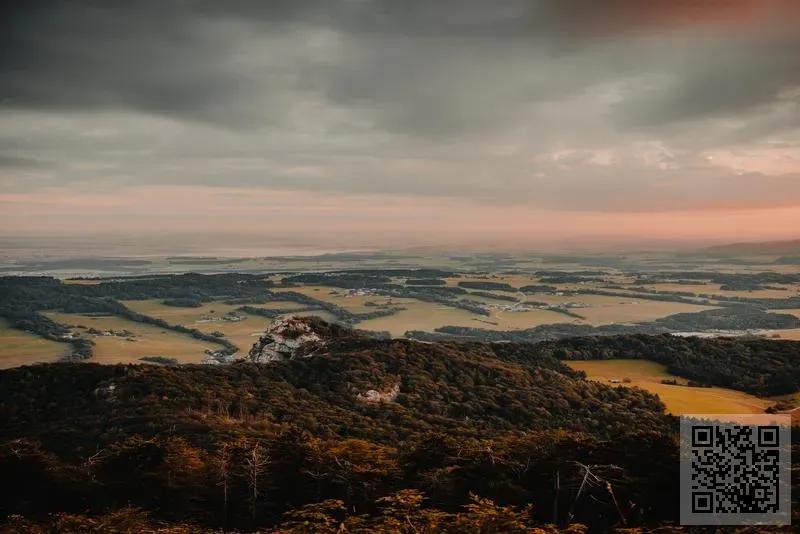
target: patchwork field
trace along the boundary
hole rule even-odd
[[[110,336],[91,336],[81,329],[73,329],[83,337],[87,337],[95,342],[94,355],[91,361],[97,363],[141,363],[140,358],[144,356],[163,356],[174,358],[183,363],[199,363],[203,358],[205,349],[218,348],[214,344],[195,339],[190,336],[131,321],[118,317],[95,317],[76,314],[45,312],[44,314],[53,320],[68,325],[81,325],[99,330],[127,330],[135,334],[134,341],[130,341],[122,337]]]
[[[512,330],[530,328],[544,324],[563,323],[574,323],[596,325],[650,321],[678,313],[704,311],[714,307],[678,303],[653,301],[641,299],[592,295],[561,296],[553,295],[532,295],[526,296],[510,292],[489,292],[501,296],[511,296],[522,300],[543,302],[554,305],[575,302],[585,303],[591,307],[572,309],[574,313],[586,317],[582,320],[549,310],[534,310],[523,312],[509,312],[496,309],[490,310],[490,316],[482,316],[436,303],[429,303],[411,299],[390,299],[386,297],[360,296],[347,297],[331,293],[331,288],[320,286],[306,286],[276,291],[296,291],[339,306],[354,313],[363,313],[375,311],[375,307],[366,306],[367,301],[382,304],[390,302],[408,309],[393,316],[364,321],[357,327],[372,330],[387,330],[394,335],[402,335],[405,331],[414,330],[432,331],[436,328],[446,325],[475,327],[496,330]],[[515,276],[492,279],[488,281],[503,281],[517,286],[537,283],[535,278]],[[475,295],[463,295],[462,298],[497,306],[513,303]],[[452,278],[447,280],[449,285],[465,280],[487,281],[482,279]]]
[[[394,315],[365,321],[358,324],[357,328],[376,331],[387,331],[396,337],[402,336],[406,331],[415,330],[431,331],[436,327],[447,325],[477,327],[490,327],[474,320],[482,316],[479,316],[463,310],[447,307],[437,303],[422,302],[412,299],[393,299],[394,304],[407,308]],[[487,317],[482,317],[487,320],[492,320]]]
[[[265,317],[245,315],[245,319],[238,321],[226,321],[221,318],[227,313],[234,311],[238,306],[227,305],[220,302],[207,303],[197,308],[183,308],[166,306],[157,300],[147,300],[143,301],[125,301],[124,304],[130,308],[143,314],[162,319],[172,324],[177,324],[209,333],[216,331],[222,332],[226,338],[239,347],[243,352],[247,352],[259,336],[267,327],[270,321]]]
[[[57,361],[62,355],[70,353],[68,345],[39,337],[25,332],[10,328],[5,320],[0,319],[0,369],[8,368],[39,363]]]
[[[545,302],[551,304],[564,304],[570,302],[578,302],[588,304],[589,308],[576,308],[571,310],[587,319],[583,323],[594,325],[601,325],[617,323],[640,322],[650,321],[678,313],[697,312],[712,309],[714,307],[708,306],[656,301],[632,298],[612,297],[597,295],[582,295],[566,296],[544,295],[533,295],[528,297],[529,300]]]
[[[621,384],[630,387],[638,387],[658,395],[670,413],[677,415],[686,414],[730,414],[761,413],[774,402],[733,390],[722,388],[697,388],[685,386],[661,384],[662,379],[677,379],[679,383],[686,383],[684,379],[669,375],[662,364],[641,360],[604,360],[602,361],[566,361],[565,363],[574,369],[585,371],[589,379],[604,383],[614,380],[630,379],[630,383]]]
[[[297,292],[322,301],[334,304],[351,312],[356,313],[363,313],[374,312],[377,308],[364,305],[367,302],[374,302],[378,304],[383,304],[387,303],[391,300],[396,303],[398,299],[393,300],[387,297],[367,296],[345,296],[341,294],[331,294],[331,290],[340,293],[346,291],[324,286],[302,286],[304,287],[282,288],[276,288],[274,292]],[[301,305],[291,302],[279,304],[286,304],[285,308],[296,308]],[[275,304],[279,303],[270,303],[271,308]]]

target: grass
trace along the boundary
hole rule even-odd
[[[334,304],[353,313],[366,313],[375,311],[379,308],[364,305],[367,302],[374,302],[378,304],[383,304],[393,299],[386,297],[358,296],[346,297],[342,295],[331,295],[330,291],[334,290],[341,293],[347,290],[321,286],[303,286],[292,288],[280,288],[275,290],[275,292],[283,292],[290,291],[300,293],[322,301]],[[286,304],[285,308],[296,308],[302,305],[291,302]],[[395,303],[398,299],[393,300]]]
[[[36,363],[57,361],[63,355],[68,354],[70,350],[68,345],[45,339],[20,330],[12,329],[5,320],[0,319],[0,369],[3,369]]]
[[[686,383],[685,379],[679,378],[667,373],[663,365],[645,360],[604,360],[600,361],[565,361],[572,368],[586,372],[589,379],[608,384],[609,380],[629,378],[631,382],[623,385],[630,387],[638,387],[658,395],[670,413],[677,415],[686,414],[739,414],[762,413],[773,401],[756,397],[742,392],[724,388],[694,388],[686,386],[661,384],[662,379],[677,379],[679,383]]]
[[[55,321],[69,325],[81,325],[99,330],[128,330],[136,334],[135,341],[129,341],[121,337],[91,336],[81,329],[73,329],[73,331],[91,339],[96,343],[92,362],[105,364],[124,363],[142,363],[139,359],[144,356],[163,356],[174,358],[183,363],[199,363],[203,358],[205,349],[217,349],[216,345],[196,339],[186,335],[114,316],[106,317],[92,317],[76,314],[45,312],[45,315]]]
[[[209,333],[216,331],[222,332],[226,338],[239,347],[242,352],[247,353],[259,336],[266,329],[269,323],[269,319],[257,316],[247,316],[243,321],[206,320],[208,316],[221,318],[225,313],[233,311],[240,306],[236,305],[227,305],[221,302],[205,303],[202,307],[194,308],[184,308],[165,306],[158,300],[146,300],[144,301],[125,301],[124,304],[135,311],[154,317],[163,319],[172,324],[178,324]]]
[[[769,331],[766,335],[772,335],[777,334],[779,339],[800,341],[800,329],[788,329],[786,330],[779,330]]]
[[[539,301],[551,304],[563,304],[569,302],[581,302],[592,306],[587,308],[576,308],[571,310],[584,317],[583,323],[597,326],[618,323],[641,322],[650,321],[678,313],[691,312],[698,312],[714,308],[710,306],[706,306],[620,297],[613,297],[597,295],[576,295],[570,296],[532,295],[527,298],[532,301]]]
[[[437,303],[429,303],[407,298],[393,298],[393,303],[406,309],[391,316],[363,321],[356,326],[361,329],[377,331],[389,331],[394,337],[401,337],[406,331],[415,330],[431,331],[440,326],[449,325],[477,327],[481,328],[491,326],[473,320],[477,318],[492,320],[488,317],[482,317],[463,310],[447,307]]]

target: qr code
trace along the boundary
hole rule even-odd
[[[687,525],[789,524],[789,509],[791,501],[789,476],[790,470],[790,417],[781,415],[736,416],[696,415],[681,417],[681,523]]]

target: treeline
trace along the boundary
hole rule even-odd
[[[446,285],[445,280],[434,278],[427,278],[423,279],[417,278],[410,278],[405,281],[405,285],[420,286],[441,286]]]
[[[637,333],[617,334],[614,325],[597,328],[606,330],[605,335],[577,336],[581,331],[588,332],[592,327],[585,325],[574,325],[569,335],[562,335],[559,339],[539,341],[530,351],[547,354],[559,359],[595,360],[612,359],[643,359],[663,364],[671,374],[701,383],[730,388],[761,396],[786,395],[800,391],[800,342],[759,338],[705,338]],[[465,341],[480,339],[475,334],[476,329],[457,327],[445,327],[440,335],[409,331],[408,336],[425,341],[441,341],[445,339]],[[533,335],[514,332],[496,332],[480,330],[488,341],[497,341],[517,343],[528,342]],[[560,334],[558,327],[571,325],[543,325],[553,334]]]
[[[546,293],[554,293],[559,290],[554,286],[541,284],[535,284],[533,285],[526,285],[519,288],[519,291],[525,294]]]
[[[580,270],[574,271],[552,270],[539,270],[534,273],[537,277],[561,277],[566,276],[589,277],[594,277],[605,276],[611,274],[610,272],[602,270]]]
[[[162,304],[166,306],[175,307],[198,308],[203,306],[203,303],[199,299],[182,297],[183,298],[178,298],[166,299],[162,301]]]
[[[18,312],[11,310],[0,308],[0,317],[5,318],[11,328],[31,333],[40,337],[68,345],[71,353],[64,359],[75,360],[85,360],[91,358],[93,354],[94,341],[83,338],[71,338],[69,328],[37,312],[22,311]]]
[[[571,292],[566,290],[564,294],[591,294],[629,298],[636,298],[648,300],[675,302],[689,304],[700,304],[720,306],[745,305],[765,310],[776,309],[792,309],[800,307],[800,296],[792,296],[784,298],[761,298],[729,296],[707,293],[696,293],[685,291],[676,291],[656,290],[644,288],[637,288],[634,293],[628,293],[595,289],[582,289]]]
[[[532,328],[508,331],[501,331],[449,325],[437,328],[434,332],[410,331],[405,333],[406,337],[426,341],[444,341],[456,339],[489,342],[534,342],[573,337],[618,335],[627,334],[659,334],[680,332],[727,331],[787,329],[800,328],[800,318],[789,314],[768,313],[745,305],[697,312],[676,314],[649,322],[627,324],[593,325],[563,323],[540,325]],[[569,309],[547,308],[552,311],[573,314]],[[582,317],[575,312],[573,316]]]
[[[390,278],[386,276],[369,274],[344,272],[346,273],[307,273],[284,277],[281,283],[294,285],[296,284],[321,285],[331,287],[350,289],[379,288],[395,285]]]
[[[260,275],[234,274],[202,275],[189,273],[181,275],[158,276],[143,278],[118,279],[94,284],[65,284],[51,277],[0,277],[0,292],[3,296],[0,308],[19,311],[58,310],[68,311],[73,302],[104,299],[126,300],[167,299],[186,299],[208,302],[215,300],[264,296],[269,294],[269,289],[275,285]]]
[[[652,283],[662,283],[677,278],[685,280],[698,280],[707,281],[714,284],[734,284],[754,285],[777,284],[800,284],[800,274],[781,273],[772,271],[767,271],[756,273],[725,273],[710,271],[668,271],[655,273],[641,273],[640,278],[648,280]]]
[[[406,338],[429,342],[464,341],[472,341],[494,343],[514,342],[519,343],[534,343],[549,340],[573,337],[617,335],[642,333],[640,334],[667,333],[667,328],[658,329],[650,325],[608,325],[594,326],[586,324],[566,323],[556,323],[541,325],[526,329],[506,331],[490,330],[472,327],[455,326],[449,325],[437,328],[434,332],[420,331],[408,331],[404,333]]]
[[[656,338],[639,335],[564,339],[540,345],[540,349],[560,359],[575,360],[630,359],[645,359],[666,365],[668,373],[701,383],[730,388],[761,396],[770,396],[791,394],[800,391],[800,342],[763,339],[733,338],[704,338],[663,335]]]
[[[455,276],[455,273],[433,269],[378,269],[372,270],[359,269],[351,270],[316,273],[304,273],[283,277],[282,284],[287,285],[306,284],[351,289],[377,289],[403,287],[392,282],[392,277],[409,277],[405,285],[444,285],[445,283],[441,278]]]
[[[800,318],[790,314],[768,313],[761,309],[742,305],[732,305],[724,308],[688,313],[678,313],[653,321],[653,324],[673,331],[746,330],[762,329],[766,330],[777,329],[789,329],[800,328]]]
[[[468,293],[473,296],[477,296],[490,299],[507,302],[518,302],[517,298],[513,296],[486,292],[482,291],[472,291]]]
[[[571,284],[591,282],[605,282],[603,278],[596,277],[582,276],[570,274],[564,274],[566,275],[550,276],[543,276],[538,280],[543,284],[547,285],[558,284]]]
[[[501,282],[479,281],[462,281],[457,284],[460,288],[492,291],[499,291],[516,292],[519,290],[507,283]]]

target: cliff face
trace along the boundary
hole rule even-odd
[[[308,318],[288,316],[276,319],[254,345],[245,360],[256,363],[264,363],[278,361],[284,361],[302,357],[308,357],[326,346],[324,339],[313,327],[313,321]]]

